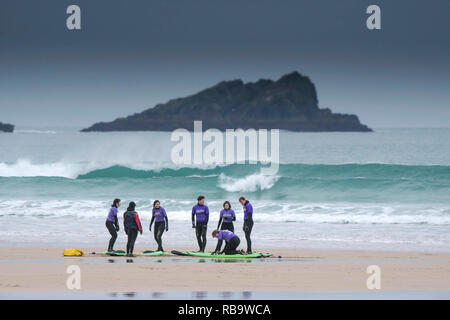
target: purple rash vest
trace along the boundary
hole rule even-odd
[[[118,209],[114,206],[112,207],[111,207],[107,217],[106,221],[114,222],[114,223],[116,222]]]
[[[232,222],[234,217],[236,216],[234,211],[231,209],[225,210],[227,209],[222,209],[220,213],[220,218],[223,218],[223,222],[227,223],[231,223]]]
[[[253,208],[249,201],[247,201],[243,207],[244,213],[244,220],[253,220]]]
[[[195,214],[197,223],[198,222],[205,222],[206,220],[206,216],[209,215],[209,208],[205,205],[200,205],[196,204],[192,209],[192,214]]]
[[[161,222],[165,221],[165,217],[167,217],[167,215],[165,209],[162,207],[158,208],[154,208],[152,212],[152,216],[155,217],[155,221],[157,222]]]
[[[229,242],[232,238],[236,236],[234,233],[228,230],[220,230],[218,234],[218,240],[226,240],[224,241]]]

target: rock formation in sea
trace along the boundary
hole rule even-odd
[[[317,132],[324,131],[351,131],[368,132],[373,130],[361,123],[356,115],[333,113],[329,108],[319,108],[317,94],[315,86],[309,78],[297,72],[293,72],[283,76],[276,81],[266,79],[262,79],[252,83],[245,83],[241,80],[223,81],[211,87],[189,96],[171,100],[163,104],[159,104],[140,113],[134,114],[124,118],[119,118],[111,122],[99,122],[81,131],[86,132],[97,131],[101,132],[112,131],[171,131],[181,127],[193,131],[193,120],[203,120],[203,129],[216,128],[221,130],[242,128],[243,129],[280,129],[284,130]]]
[[[14,131],[14,125],[0,122],[0,132],[6,132],[10,133]]]

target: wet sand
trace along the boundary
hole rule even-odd
[[[274,257],[264,261],[239,261],[229,262],[172,256],[166,257],[138,257],[134,259],[123,257],[107,257],[90,254],[94,252],[100,252],[103,248],[81,248],[85,253],[86,257],[62,257],[62,248],[13,248],[1,247],[0,252],[0,293],[20,293],[71,292],[75,291],[104,293],[113,292],[140,292],[229,291],[269,291],[275,292],[280,291],[337,292],[354,292],[369,291],[366,283],[369,276],[366,271],[369,265],[379,265],[381,272],[381,290],[411,291],[415,290],[446,291],[450,290],[450,253],[387,252],[377,251],[299,250],[257,250],[274,253]],[[68,275],[67,268],[71,265],[78,265],[81,271],[81,290],[69,290],[66,285]],[[186,251],[182,247],[175,250]],[[277,261],[279,255],[282,259]]]

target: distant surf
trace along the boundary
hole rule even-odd
[[[40,130],[32,129],[28,130],[24,129],[18,130],[16,129],[14,132],[14,133],[19,134],[56,134],[57,132],[53,130]]]
[[[112,200],[117,197],[123,200],[124,206],[130,201],[135,201],[144,224],[149,224],[153,200],[159,199],[168,212],[171,228],[166,238],[168,245],[181,246],[196,245],[195,236],[185,231],[190,229],[190,211],[198,195],[203,194],[211,211],[211,228],[216,224],[223,201],[229,200],[238,217],[236,228],[238,234],[242,237],[242,209],[237,199],[243,194],[251,201],[255,209],[254,239],[258,246],[269,248],[276,246],[297,248],[311,246],[330,248],[360,248],[450,251],[450,150],[449,145],[450,129],[411,130],[378,130],[371,135],[355,133],[293,133],[285,132],[281,133],[280,168],[275,176],[260,175],[260,165],[245,164],[180,167],[170,161],[170,134],[158,132],[82,134],[58,129],[56,135],[37,132],[3,135],[0,140],[0,148],[7,151],[0,154],[0,245],[33,244],[97,244],[104,245],[108,235],[104,221]],[[153,238],[148,234],[138,240],[153,246]],[[119,241],[124,239],[122,230]]]
[[[0,179],[4,186],[22,190],[22,195],[33,188],[45,188],[49,193],[53,191],[61,197],[65,197],[65,193],[74,193],[78,196],[91,198],[97,194],[90,192],[86,194],[88,187],[98,191],[100,195],[114,187],[116,194],[131,192],[131,187],[136,197],[151,192],[157,192],[162,198],[176,192],[179,198],[192,193],[212,193],[217,197],[226,197],[228,193],[255,193],[262,199],[331,202],[336,201],[340,202],[395,203],[450,203],[450,166],[418,166],[375,164],[314,165],[306,164],[282,164],[276,177],[260,175],[259,165],[236,165],[201,168],[188,167],[144,169],[155,164],[136,163],[131,167],[119,165],[109,166],[103,163],[62,163],[34,164],[22,160],[12,164],[0,163]],[[0,194],[6,196],[8,189],[4,189]]]
[[[171,177],[200,177],[232,174],[242,176],[251,172],[259,172],[260,165],[242,164],[218,166],[194,167],[178,167],[169,163],[155,165],[155,163],[134,163],[130,166],[118,164],[113,165],[103,162],[84,162],[73,163],[69,162],[35,163],[25,159],[21,159],[13,163],[0,163],[0,177],[38,177],[42,176],[55,177],[61,177],[78,179],[113,178],[149,178],[166,176]],[[362,164],[356,163],[343,164],[280,164],[280,172],[290,177],[295,176],[314,179],[333,177],[337,179],[371,179],[410,180],[424,178],[431,180],[437,178],[450,179],[450,166],[434,165],[399,165],[375,163]]]

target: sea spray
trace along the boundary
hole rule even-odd
[[[252,192],[266,190],[271,189],[279,178],[278,176],[269,176],[261,174],[260,173],[238,178],[229,177],[222,173],[219,177],[219,182],[218,186],[226,191],[231,192]]]
[[[82,171],[82,165],[64,163],[60,162],[56,163],[34,164],[28,159],[20,159],[16,162],[11,164],[5,163],[0,163],[0,177],[34,177],[38,176],[45,177],[55,177],[76,178],[78,174]]]
[[[450,205],[413,205],[334,203],[304,203],[296,201],[284,201],[252,200],[256,213],[254,219],[258,222],[300,223],[313,224],[328,224],[333,225],[338,224],[387,225],[407,225],[450,226]],[[92,219],[105,219],[110,205],[109,201],[94,200],[0,200],[0,219],[7,219],[25,217],[34,221],[47,221],[46,218],[54,219],[53,222],[65,218],[75,221],[88,221]],[[170,220],[189,223],[191,218],[190,214],[193,201],[184,201],[160,198],[168,213]],[[140,215],[143,221],[149,222],[152,212],[152,199],[135,199],[138,206]],[[209,200],[208,204],[210,208],[212,221],[218,220],[223,200]],[[238,220],[242,220],[242,211],[236,199],[229,198],[237,214]]]
[[[161,167],[152,163],[136,163],[130,166],[99,162],[85,163],[60,162],[54,163],[34,164],[24,160],[13,163],[0,163],[0,199],[32,199],[38,196],[44,199],[95,199],[120,195],[134,197],[166,197],[175,193],[178,200],[191,199],[197,193],[205,193],[210,198],[222,199],[226,193],[256,193],[260,199],[275,200],[281,199],[308,202],[396,203],[441,204],[450,204],[450,166],[412,166],[377,164],[317,165],[293,164],[281,164],[277,176],[265,176],[260,174],[260,165],[242,165],[170,168],[170,163]]]

